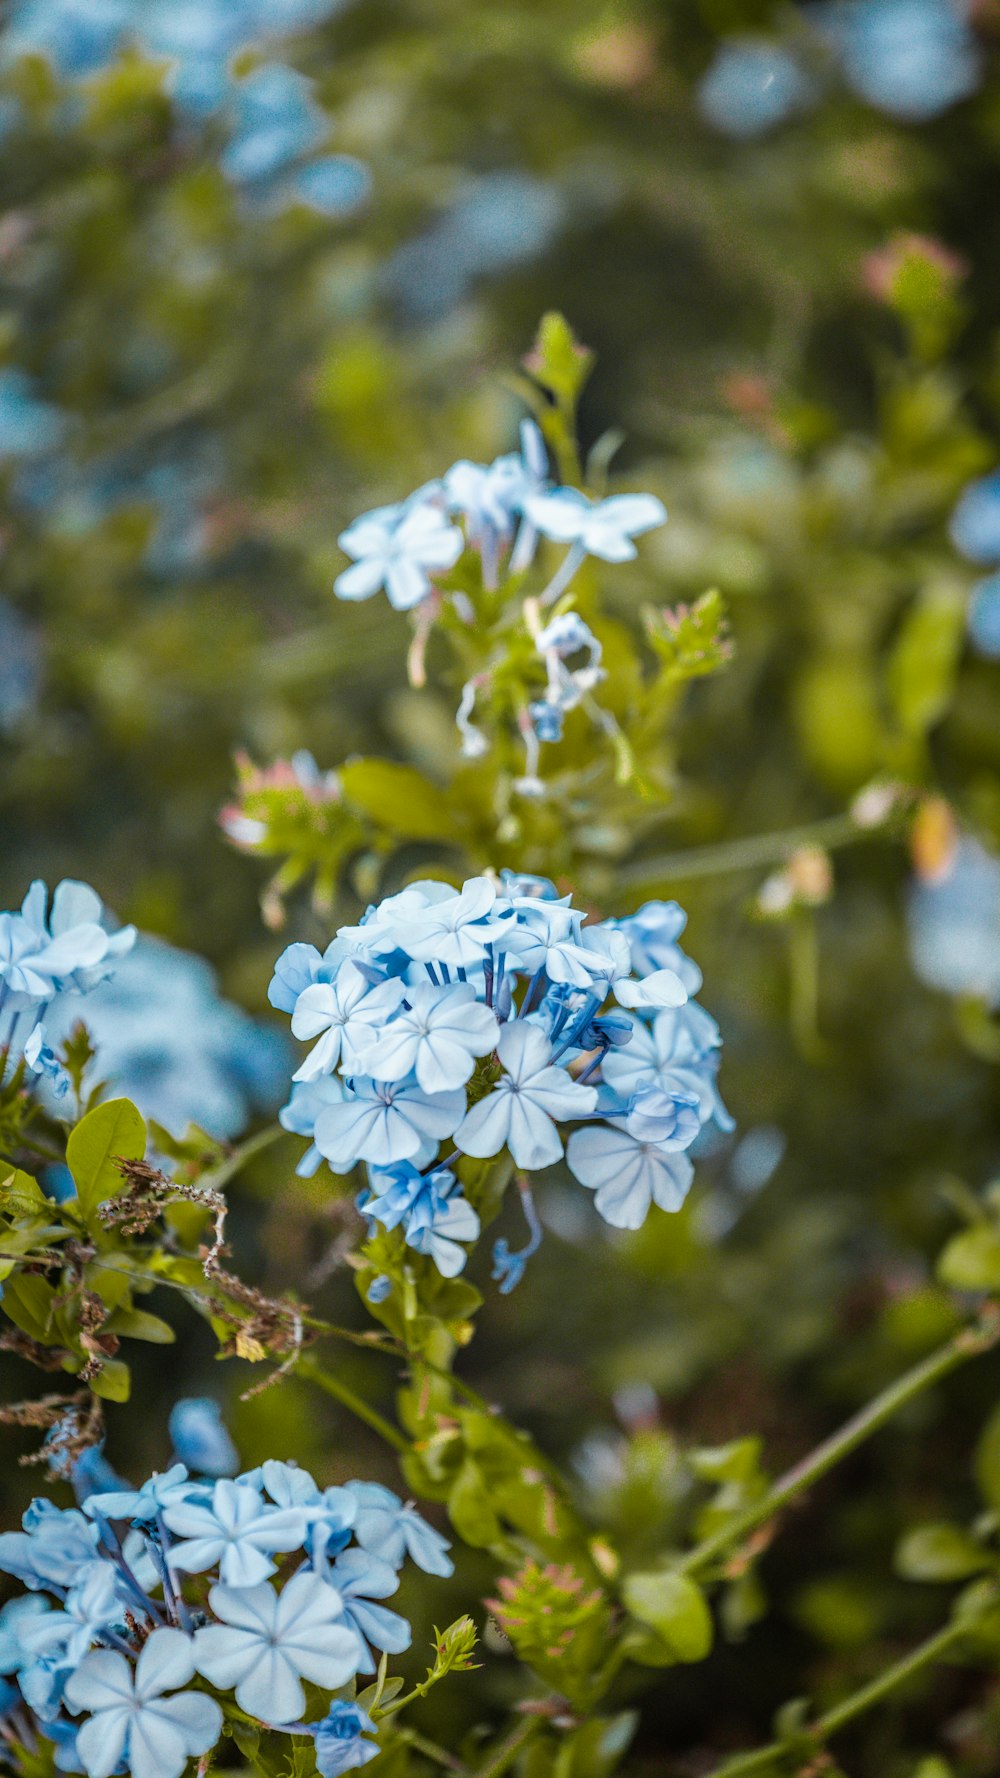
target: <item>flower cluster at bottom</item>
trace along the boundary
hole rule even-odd
[[[380,1602],[394,1593],[407,1556],[426,1572],[446,1576],[452,1569],[446,1541],[388,1489],[361,1481],[321,1489],[307,1472],[287,1462],[271,1461],[234,1479],[197,1480],[179,1463],[139,1487],[89,1495],[81,1509],[61,1510],[41,1497],[24,1514],[22,1531],[0,1535],[0,1567],[30,1589],[0,1610],[0,1734],[9,1748],[30,1751],[41,1739],[53,1746],[56,1769],[101,1778],[128,1772],[135,1778],[178,1778],[189,1758],[207,1753],[218,1741],[227,1718],[250,1717],[279,1732],[313,1736],[318,1771],[330,1778],[375,1757],[374,1724],[353,1695],[357,1674],[374,1674],[379,1653],[399,1653],[410,1645],[409,1623]],[[319,1720],[301,1720],[313,1704],[302,1682],[327,1694]]]

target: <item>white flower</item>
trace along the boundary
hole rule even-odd
[[[668,517],[661,501],[649,494],[621,495],[594,502],[575,489],[562,488],[530,497],[526,505],[527,516],[545,536],[554,541],[576,545],[582,552],[616,563],[634,558],[637,553],[632,538],[664,523]]]
[[[380,1080],[397,1081],[414,1072],[420,1087],[429,1094],[463,1087],[474,1071],[476,1058],[490,1053],[499,1037],[499,1025],[492,1011],[478,1002],[475,989],[468,983],[439,988],[429,984],[406,989],[407,1006],[375,1039],[365,1055],[366,1071]]]
[[[551,1064],[552,1048],[543,1031],[521,1019],[503,1026],[497,1048],[505,1072],[491,1093],[470,1110],[454,1135],[457,1146],[476,1158],[493,1156],[507,1146],[517,1166],[530,1171],[553,1163],[562,1156],[562,1143],[554,1121],[572,1119],[593,1111],[597,1102],[596,1089],[575,1083],[563,1068]]]
[[[349,1682],[365,1658],[356,1634],[342,1622],[343,1607],[340,1595],[315,1573],[301,1572],[291,1578],[280,1593],[267,1584],[237,1590],[215,1585],[209,1595],[210,1608],[221,1622],[203,1627],[195,1635],[195,1658],[198,1672],[222,1690],[235,1687],[236,1703],[249,1714],[272,1724],[297,1721],[306,1706],[301,1678],[331,1691]]]
[[[224,1718],[217,1702],[195,1691],[165,1698],[164,1691],[184,1685],[195,1673],[191,1639],[173,1628],[155,1629],[140,1653],[134,1671],[122,1654],[105,1648],[88,1653],[65,1685],[65,1698],[71,1710],[91,1713],[78,1731],[75,1748],[89,1778],[107,1778],[123,1760],[132,1778],[179,1778],[189,1758],[208,1752],[220,1735]]]
[[[567,1147],[567,1164],[580,1183],[596,1192],[595,1204],[600,1215],[613,1227],[635,1229],[641,1227],[653,1202],[666,1211],[678,1211],[686,1197],[693,1175],[693,1166],[686,1153],[664,1152],[658,1145],[635,1138],[617,1120],[573,1132]]]
[[[397,610],[409,610],[431,592],[431,575],[453,567],[465,545],[461,529],[449,523],[441,509],[414,495],[407,503],[375,509],[356,520],[338,539],[340,546],[354,561],[354,565],[340,574],[333,587],[337,597],[348,600],[366,600],[384,586],[390,602]]]

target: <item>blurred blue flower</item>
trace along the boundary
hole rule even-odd
[[[134,10],[134,0],[24,0],[13,7],[6,26],[3,48],[7,56],[34,53],[47,55],[61,74],[72,77],[87,75],[105,66],[114,57]]]
[[[980,654],[990,659],[1000,659],[1000,572],[984,579],[974,588],[968,615],[968,631],[973,645]]]
[[[223,173],[235,183],[243,185],[267,181],[293,163],[323,138],[326,128],[325,116],[312,98],[311,81],[282,63],[268,63],[259,67],[235,85],[233,93],[234,131],[219,161]]]
[[[240,1134],[254,1112],[270,1110],[278,1103],[289,1066],[289,1047],[283,1034],[220,998],[215,973],[205,960],[144,935],[114,977],[89,997],[85,1010],[59,998],[52,1008],[46,1027],[50,1038],[64,1038],[83,1015],[99,1053],[100,1076],[108,1080],[112,1091],[130,1096],[143,1112],[179,1136],[192,1122],[221,1140]]]
[[[42,455],[56,448],[62,440],[67,423],[65,415],[57,408],[36,398],[33,393],[31,380],[24,372],[12,367],[0,368],[0,457],[33,457]]]
[[[844,0],[824,15],[842,57],[845,78],[856,93],[868,102],[902,121],[920,122],[932,119],[975,90],[980,78],[981,61],[964,0]]]
[[[407,1555],[425,1572],[448,1578],[455,1566],[447,1554],[449,1546],[446,1540],[420,1517],[412,1505],[403,1503],[391,1490],[379,1484],[356,1481],[345,1485],[358,1502],[353,1534],[361,1548],[398,1569],[402,1567]]]
[[[936,881],[917,883],[912,890],[908,905],[910,951],[915,972],[927,985],[944,993],[981,998],[991,1009],[1000,1006],[1000,857],[985,850],[976,840],[967,835],[960,840],[947,872]]]
[[[198,1475],[216,1479],[233,1476],[239,1468],[239,1455],[223,1419],[219,1405],[213,1398],[182,1398],[174,1404],[169,1417],[168,1426],[176,1462]]]
[[[550,245],[562,218],[563,203],[554,187],[521,170],[494,171],[467,181],[460,189],[447,212],[419,236],[404,244],[391,258],[384,276],[391,295],[413,316],[426,322],[440,318],[460,305],[477,279],[535,259]]]
[[[950,522],[950,535],[957,549],[970,560],[983,565],[1000,563],[1000,470],[996,470],[966,486]]]
[[[41,680],[41,648],[38,634],[24,619],[20,612],[5,599],[0,598],[0,733],[9,733],[16,729],[35,706]]]
[[[347,216],[364,204],[371,193],[371,174],[365,164],[352,156],[329,154],[312,159],[294,172],[286,189],[288,194],[323,214],[333,217]]]
[[[790,51],[770,38],[742,34],[723,41],[697,92],[699,108],[706,120],[722,133],[746,140],[767,133],[807,106],[814,97],[815,88]]]

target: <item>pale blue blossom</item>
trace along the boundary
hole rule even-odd
[[[369,599],[383,587],[391,604],[398,610],[407,610],[424,600],[432,590],[432,577],[454,567],[465,544],[461,530],[450,523],[440,507],[416,496],[407,503],[375,509],[359,518],[337,539],[343,552],[352,558],[353,565],[338,576],[333,589],[339,598],[353,601]]]
[[[648,976],[658,969],[669,968],[680,978],[689,995],[697,994],[702,986],[702,971],[677,942],[687,923],[687,913],[674,901],[650,901],[617,923],[629,940],[632,966],[639,975]]]
[[[379,1484],[363,1482],[351,1482],[346,1485],[357,1501],[357,1514],[354,1528],[355,1538],[362,1549],[399,1570],[408,1555],[424,1572],[446,1577],[450,1576],[454,1566],[447,1553],[450,1544],[423,1520],[411,1503],[404,1504],[392,1491]]]
[[[345,1084],[337,1075],[328,1075],[317,1080],[294,1082],[289,1103],[279,1112],[279,1122],[284,1129],[295,1134],[313,1137],[317,1118],[329,1107],[343,1102],[348,1091]],[[296,1174],[301,1177],[312,1177],[322,1163],[323,1156],[313,1140],[296,1165]]]
[[[823,15],[842,54],[845,77],[856,93],[873,105],[904,121],[921,122],[935,117],[975,90],[981,75],[981,57],[970,25],[965,0],[840,0]]]
[[[156,1629],[143,1647],[134,1669],[120,1652],[101,1648],[88,1654],[66,1684],[65,1697],[72,1711],[89,1713],[77,1734],[77,1752],[89,1778],[108,1778],[124,1758],[132,1778],[179,1778],[188,1760],[207,1752],[221,1735],[223,1716],[217,1702],[200,1692],[177,1692],[195,1675],[193,1641],[177,1629]]]
[[[214,1483],[209,1499],[184,1499],[167,1506],[162,1517],[169,1530],[182,1540],[171,1551],[171,1565],[182,1572],[198,1573],[217,1567],[225,1587],[252,1588],[277,1571],[271,1555],[302,1546],[307,1524],[300,1510],[280,1509],[263,1502],[257,1489],[225,1478]]]
[[[667,513],[659,499],[649,494],[618,495],[595,501],[573,488],[564,487],[530,497],[526,511],[540,532],[553,541],[577,546],[581,552],[612,563],[620,563],[637,557],[634,538],[666,522]]]
[[[697,1003],[689,1001],[682,1008],[660,1012],[649,1027],[636,1018],[630,1043],[608,1052],[601,1069],[605,1084],[625,1100],[643,1086],[656,1085],[669,1094],[690,1095],[697,1099],[702,1122],[714,1118],[721,1129],[732,1129],[732,1122],[718,1094],[715,1079],[721,1040],[715,1021]]]
[[[416,915],[406,935],[405,948],[414,960],[441,963],[450,968],[474,968],[482,962],[488,946],[497,941],[511,920],[511,912],[507,907],[497,910],[497,892],[492,882],[485,876],[466,880],[461,891],[429,904]]]
[[[280,1592],[266,1583],[238,1589],[217,1585],[210,1590],[209,1603],[217,1622],[198,1629],[195,1638],[196,1669],[216,1687],[235,1690],[236,1703],[249,1714],[267,1722],[290,1723],[301,1716],[305,1703],[302,1678],[331,1691],[350,1681],[364,1657],[356,1635],[344,1621],[341,1596],[319,1576],[305,1570],[293,1576]]]
[[[499,1038],[499,1025],[492,1011],[478,1002],[474,986],[463,982],[439,989],[429,984],[407,989],[401,1010],[387,1023],[365,1052],[365,1070],[381,1080],[398,1081],[413,1073],[423,1091],[433,1094],[464,1086],[473,1073],[477,1059],[490,1053]]]
[[[239,1457],[234,1443],[224,1423],[218,1402],[208,1397],[178,1399],[171,1411],[168,1426],[175,1458],[199,1476],[213,1480],[234,1475],[239,1467]]]
[[[90,1517],[103,1517],[113,1521],[127,1521],[139,1525],[153,1525],[166,1507],[191,1497],[192,1488],[187,1469],[183,1463],[175,1463],[165,1472],[155,1473],[137,1490],[128,1489],[90,1495],[83,1504],[83,1511]]]
[[[595,1204],[599,1213],[612,1227],[638,1229],[645,1220],[652,1203],[667,1211],[678,1211],[686,1197],[693,1175],[693,1165],[686,1154],[667,1151],[657,1143],[641,1140],[629,1133],[617,1119],[573,1132],[567,1147],[567,1163],[579,1182],[596,1193]]]
[[[542,1031],[522,1020],[504,1026],[497,1046],[504,1073],[493,1090],[470,1110],[456,1132],[456,1144],[468,1154],[484,1159],[508,1149],[517,1166],[530,1170],[550,1165],[562,1157],[563,1148],[556,1121],[572,1119],[593,1111],[597,1102],[596,1089],[575,1083],[564,1070],[552,1064],[552,1047]]]
[[[679,1151],[689,1148],[701,1129],[700,1104],[696,1095],[666,1092],[658,1085],[651,1084],[639,1087],[630,1099],[624,1121],[629,1134],[641,1141],[653,1143],[664,1151]]]
[[[985,565],[1000,564],[1000,469],[969,484],[965,489],[952,516],[950,527],[951,538],[958,550],[971,561]]]
[[[68,1588],[80,1579],[82,1569],[97,1558],[98,1529],[77,1510],[62,1511],[46,1500],[38,1499],[29,1506],[22,1518],[23,1531],[0,1534],[0,1569],[13,1575],[32,1591],[52,1588]]]
[[[1000,571],[985,578],[974,587],[968,614],[968,629],[970,640],[979,654],[990,660],[1000,660]]]
[[[409,1622],[397,1613],[378,1603],[396,1592],[399,1585],[398,1573],[391,1564],[360,1548],[346,1550],[337,1556],[326,1576],[343,1602],[344,1622],[354,1631],[364,1652],[358,1671],[364,1673],[374,1672],[376,1663],[371,1654],[372,1647],[381,1652],[397,1654],[408,1648],[412,1639]]]
[[[373,1038],[372,1027],[385,1021],[399,1005],[403,994],[403,985],[395,979],[374,986],[348,959],[341,967],[334,981],[312,983],[297,997],[292,1018],[292,1034],[301,1039],[320,1038],[293,1078],[297,1081],[311,1081],[332,1071],[340,1061],[347,1071],[378,1072],[367,1068],[367,1049]]]
[[[433,1094],[425,1093],[415,1080],[384,1082],[354,1076],[350,1093],[341,1104],[331,1105],[317,1117],[314,1132],[315,1144],[336,1173],[348,1172],[360,1159],[382,1167],[423,1156],[444,1138],[453,1134],[465,1110],[466,1098],[463,1089]]]
[[[961,837],[948,867],[938,880],[916,883],[909,896],[908,915],[910,952],[915,972],[925,984],[943,993],[979,999],[991,1008],[1000,1007],[1000,858],[969,835]]]
[[[763,135],[805,108],[814,96],[815,88],[790,51],[772,38],[747,34],[727,38],[721,43],[710,66],[697,89],[698,106],[706,121],[725,134],[744,141]]]

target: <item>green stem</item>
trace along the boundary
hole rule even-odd
[[[636,862],[616,872],[616,884],[629,887],[762,869],[769,865],[783,863],[788,856],[804,846],[818,846],[828,850],[839,849],[870,837],[881,829],[860,827],[849,814],[841,814],[772,833],[752,835],[713,845],[691,848]]]
[[[465,1773],[465,1768],[458,1758],[417,1732],[407,1727],[399,1730],[399,1736],[417,1751],[443,1768],[456,1773]]]
[[[482,1764],[471,1774],[471,1778],[500,1778],[514,1762],[522,1750],[543,1725],[546,1720],[545,1715],[531,1714],[525,1716],[497,1746]]]
[[[333,1374],[326,1371],[314,1360],[306,1356],[300,1356],[294,1368],[294,1373],[311,1382],[346,1408],[400,1454],[407,1454],[410,1450],[410,1442],[402,1432],[370,1405],[349,1385]]]
[[[948,1624],[819,1718],[803,1732],[803,1738],[819,1747],[846,1725],[875,1706],[910,1678],[940,1659],[968,1632],[968,1622],[957,1620]],[[709,1774],[709,1778],[743,1778],[766,1769],[778,1761],[796,1757],[787,1744],[777,1741],[726,1762]]]
[[[985,1311],[979,1323],[962,1328],[938,1349],[884,1389],[846,1423],[774,1483],[763,1498],[734,1517],[685,1556],[678,1565],[678,1572],[691,1575],[710,1565],[734,1545],[740,1543],[844,1459],[910,1402],[966,1362],[1000,1344],[1000,1315],[993,1309]]]
[[[285,1133],[277,1123],[257,1133],[238,1145],[215,1167],[199,1178],[197,1183],[200,1190],[219,1190],[225,1185],[252,1159],[279,1140]]]

